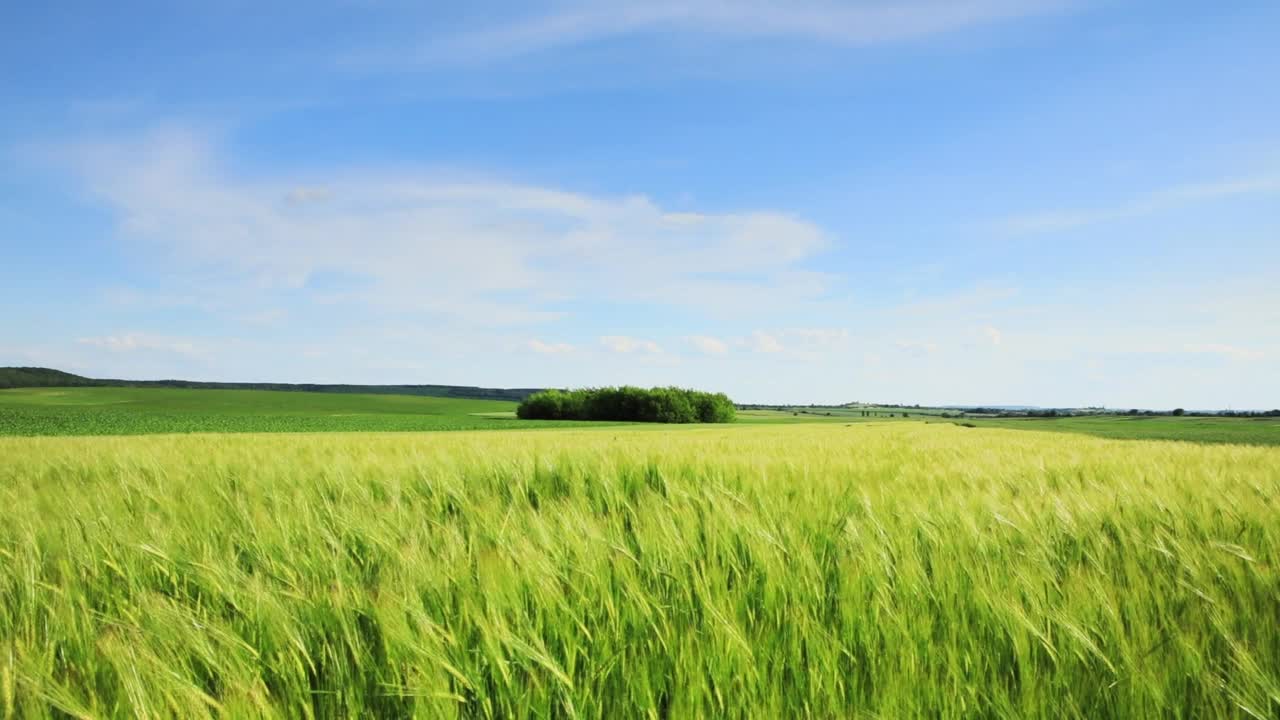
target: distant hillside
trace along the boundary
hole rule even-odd
[[[47,368],[31,367],[0,367],[0,388],[47,387],[78,386],[90,386],[98,383],[97,381],[62,371]]]
[[[519,402],[540,389],[534,388],[520,388],[508,389],[442,385],[373,385],[205,382],[177,380],[142,381],[89,378],[53,369],[33,367],[1,367],[0,372],[0,388],[51,387],[155,387],[168,388],[258,390],[357,394],[407,395],[467,399],[504,400]]]

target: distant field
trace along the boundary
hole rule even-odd
[[[955,412],[929,409],[868,408],[869,416],[861,416],[862,409],[809,409],[793,408],[781,410],[745,410],[739,412],[739,421],[747,423],[845,423],[902,421],[940,423],[1023,430],[1074,433],[1117,439],[1152,440],[1177,440],[1193,442],[1263,445],[1280,445],[1280,418],[1219,418],[1151,416],[1130,417],[1102,416],[1049,418],[993,418],[973,417],[946,419],[939,417],[944,412]]]
[[[1025,430],[1077,433],[1117,439],[1174,440],[1214,443],[1232,443],[1262,445],[1280,445],[1280,418],[1215,418],[1158,416],[1152,417],[1129,417],[1095,416],[1091,417],[1046,418],[967,419],[954,422],[968,423],[981,427],[994,427]]]
[[[0,439],[0,717],[933,718],[1275,718],[1280,710],[1280,448],[1134,441],[898,421],[429,434],[227,435]]]
[[[621,423],[518,420],[515,415],[516,402],[381,394],[368,395],[288,391],[179,389],[122,387],[61,387],[0,390],[0,435],[124,435],[201,432],[270,432],[471,430],[616,425]],[[740,410],[740,423],[790,423],[886,421],[887,411],[866,417],[849,412],[808,411]]]
[[[843,416],[834,416],[829,417],[821,415],[803,414],[787,410],[739,410],[737,414],[737,421],[743,423],[759,423],[784,424],[826,422],[850,422],[851,418]],[[885,420],[885,418],[855,418],[859,420]]]
[[[515,402],[381,394],[373,395],[287,391],[221,390],[113,387],[67,387],[0,390],[0,436],[126,435],[204,432],[385,432],[451,430],[493,430],[562,427],[606,427],[620,423],[519,420],[514,416]],[[1077,433],[1118,439],[1179,440],[1198,442],[1280,445],[1280,419],[1142,417],[1020,418],[1013,419],[973,418],[950,421],[937,417],[941,411],[870,407],[865,417],[860,409],[796,409],[744,410],[738,412],[738,424],[849,424],[899,422],[952,422],[1011,429]]]
[[[126,435],[160,433],[224,432],[403,431],[524,428],[564,426],[576,423],[515,420],[515,402],[411,396],[239,390],[207,390],[105,387],[69,388],[0,389],[0,435]]]
[[[934,408],[899,408],[877,407],[854,408],[836,407],[782,407],[781,409],[767,408],[740,410],[739,417],[759,419],[779,419],[792,418],[797,421],[838,421],[861,420],[880,420],[904,418],[925,419],[958,412]]]

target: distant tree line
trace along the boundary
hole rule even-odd
[[[524,419],[567,420],[596,420],[671,423],[731,423],[736,417],[735,405],[724,393],[710,393],[674,387],[657,387],[649,389],[625,386],[568,390],[546,390],[535,393],[523,400],[517,409],[517,417]]]
[[[432,385],[377,385],[211,382],[176,380],[161,380],[143,381],[89,378],[48,368],[30,367],[0,367],[0,389],[39,387],[115,387],[232,390],[257,390],[351,394],[404,395],[450,398],[519,401],[538,391],[538,388],[487,388],[467,386]]]

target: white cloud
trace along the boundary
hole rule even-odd
[[[1001,331],[994,327],[988,326],[983,328],[983,332],[992,345],[1001,345],[1002,341],[1002,335]]]
[[[776,336],[759,330],[751,332],[751,335],[744,340],[745,344],[754,352],[767,353],[777,353],[781,352],[785,349]]]
[[[755,353],[785,355],[790,358],[813,359],[832,354],[847,347],[851,341],[850,332],[845,328],[797,327],[776,329],[756,329],[748,335],[734,340],[732,344]]]
[[[685,384],[724,389],[742,400],[813,401],[848,398],[919,402],[1155,405],[1165,397],[1187,407],[1274,405],[1277,392],[1273,359],[1280,356],[1280,306],[1266,257],[1257,264],[1256,277],[1108,286],[1083,295],[1050,284],[1032,295],[992,286],[916,299],[907,304],[839,298],[841,277],[813,271],[830,240],[822,230],[799,218],[759,209],[722,213],[675,211],[644,197],[601,196],[451,174],[383,169],[248,177],[223,170],[217,145],[181,131],[131,141],[76,146],[63,156],[118,222],[118,237],[140,262],[132,268],[141,291],[122,291],[103,307],[116,318],[102,326],[182,333],[215,315],[260,339],[251,348],[153,334],[123,333],[75,341],[52,328],[26,345],[47,348],[52,364],[100,375],[236,379],[408,381],[519,386],[626,383]],[[549,323],[579,311],[572,333],[590,332],[599,307],[652,312],[650,327],[670,324],[671,335],[610,336],[563,354],[568,327],[497,329],[485,325]],[[154,291],[183,315],[182,324],[160,327],[125,318],[154,307]],[[1222,193],[1263,191],[1261,182],[1184,189],[1180,197],[1200,198]],[[680,352],[715,349],[714,340],[735,351],[720,361],[680,365]],[[711,308],[741,312],[740,319],[719,325],[701,318]],[[288,308],[288,319],[266,330],[244,327],[245,320],[280,321],[269,308]],[[304,203],[288,197],[299,188],[325,189]],[[307,360],[302,350],[326,343],[327,358]],[[797,358],[809,363],[803,371],[783,373]],[[542,351],[555,362],[519,362]],[[998,338],[1001,352],[974,352]],[[1231,373],[1217,367],[1234,357]]]
[[[802,349],[818,351],[832,349],[846,344],[850,339],[850,334],[848,330],[843,328],[788,328],[781,331],[781,335],[788,340],[788,344],[798,344]]]
[[[1262,273],[1224,285],[1209,278],[1200,285],[1116,286],[1088,296],[1037,297],[1010,307],[1005,296],[962,291],[913,304],[842,316],[851,328],[764,328],[750,335],[719,335],[730,348],[748,350],[752,341],[774,353],[733,352],[706,363],[685,363],[667,345],[690,343],[686,335],[611,336],[590,347],[579,344],[573,354],[550,354],[550,362],[521,362],[533,352],[527,332],[500,334],[436,331],[431,324],[380,322],[323,336],[284,337],[278,331],[256,341],[224,342],[124,333],[90,344],[34,343],[22,348],[26,355],[0,350],[14,364],[50,365],[106,377],[365,382],[437,382],[515,387],[628,384],[653,385],[676,384],[723,390],[742,402],[826,402],[850,400],[952,404],[1107,405],[1117,407],[1275,408],[1280,392],[1273,359],[1280,356],[1280,298],[1269,275]],[[114,351],[109,348],[161,344],[167,341],[189,344],[203,353],[193,358],[173,352]],[[987,326],[1018,340],[990,353],[982,329]],[[806,342],[829,350],[805,352]],[[936,309],[927,315],[916,312],[925,304]],[[558,344],[544,336],[539,340],[550,348]]]
[[[1280,176],[1271,175],[1228,179],[1215,182],[1178,186],[1147,193],[1112,207],[1094,208],[1061,209],[1015,216],[998,221],[995,225],[1005,232],[1013,234],[1032,234],[1065,231],[1091,225],[1145,216],[1189,205],[1218,199],[1259,194],[1280,194]]]
[[[621,354],[660,354],[664,351],[656,342],[624,336],[604,336],[600,338],[601,344],[610,351]]]
[[[715,337],[703,336],[692,336],[685,338],[694,349],[704,355],[724,355],[728,350],[728,343]]]
[[[512,57],[548,49],[583,44],[602,39],[652,32],[684,32],[744,37],[793,37],[840,45],[861,46],[891,43],[950,32],[1006,20],[1051,12],[1076,3],[1069,0],[900,0],[893,2],[858,0],[835,2],[828,0],[743,0],[735,3],[712,0],[617,0],[610,2],[570,2],[551,5],[504,25],[467,32],[453,32],[449,38],[433,38],[426,51],[415,51],[410,58],[419,62],[475,61]],[[403,53],[390,58],[379,52],[382,60],[405,60]]]
[[[244,316],[243,320],[246,324],[256,326],[278,326],[288,319],[289,315],[288,311],[278,308],[269,308],[262,310],[253,312]]]
[[[722,355],[728,352],[728,345],[723,341],[717,338],[708,336],[691,336],[686,339],[696,350],[704,354],[711,355]]]
[[[915,355],[931,355],[937,353],[939,349],[939,344],[929,341],[919,341],[899,340],[894,342],[894,345],[900,349]]]
[[[574,351],[574,347],[566,343],[548,343],[538,339],[533,339],[527,342],[527,347],[537,353],[542,354],[566,354]]]
[[[1193,344],[1184,346],[1184,351],[1189,353],[1222,355],[1241,360],[1258,360],[1265,356],[1264,352],[1247,348],[1224,344],[1212,344]]]
[[[115,352],[129,352],[142,350],[170,352],[185,355],[195,355],[199,353],[196,343],[192,340],[151,335],[137,332],[131,332],[126,334],[95,337],[88,337],[77,340],[80,344],[102,348]]]
[[[288,191],[285,197],[288,202],[299,204],[322,202],[327,200],[331,197],[331,193],[327,188],[321,187],[314,187],[300,186]]]
[[[292,291],[307,293],[310,300],[339,306],[362,305],[435,316],[471,325],[530,324],[563,318],[564,310],[550,306],[589,296],[593,301],[660,303],[708,313],[708,298],[733,297],[738,312],[810,300],[826,288],[800,265],[830,243],[821,228],[787,214],[766,210],[720,213],[670,212],[644,196],[600,197],[555,189],[422,171],[333,171],[323,178],[282,176],[243,178],[222,171],[219,148],[199,135],[179,130],[154,133],[135,140],[81,144],[62,149],[59,157],[81,176],[91,193],[117,215],[121,233],[176,278],[198,278],[200,283],[219,282],[219,298]],[[178,281],[197,296],[199,283]]]

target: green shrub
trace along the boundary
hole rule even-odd
[[[671,423],[731,423],[737,415],[732,400],[722,393],[710,393],[675,387],[657,387],[650,389],[624,386],[570,390],[549,390],[536,393],[525,399],[517,409],[517,417],[524,419],[557,420],[596,420]]]

